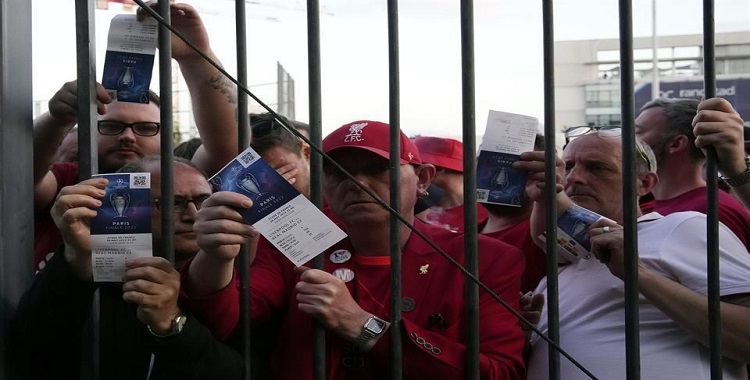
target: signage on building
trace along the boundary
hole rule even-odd
[[[716,79],[717,86],[716,95],[729,101],[742,117],[746,120],[750,119],[750,78],[739,78],[735,79]],[[700,100],[704,98],[704,85],[702,81],[683,81],[679,82],[661,82],[659,85],[660,97],[665,98],[684,98]],[[647,102],[651,100],[651,83],[646,83],[635,87],[635,105],[636,113]]]

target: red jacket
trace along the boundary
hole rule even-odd
[[[464,276],[444,258],[413,233],[402,251],[402,297],[410,299],[412,306],[404,306],[402,316],[403,364],[405,379],[458,379],[463,377],[465,364]],[[295,286],[298,280],[293,271],[293,265],[279,253],[269,250],[266,242],[266,249],[260,249],[251,269],[251,315],[254,323],[279,318],[283,319],[277,347],[271,362],[271,372],[280,379],[312,379],[312,319],[297,309]],[[480,366],[483,379],[524,379],[525,371],[521,353],[524,342],[522,333],[516,318],[488,295],[480,289]],[[339,249],[354,251],[346,238],[324,253],[326,271],[330,273],[339,268],[350,268],[355,274],[354,280],[346,283],[354,298],[363,309],[386,320],[390,317],[390,287],[387,278],[389,257],[358,257],[355,251],[353,259],[338,264],[331,261],[330,254]],[[368,353],[360,353],[350,344],[331,332],[327,334],[328,379],[354,379],[388,378],[390,335],[395,332],[390,329]],[[479,235],[479,278],[514,308],[518,308],[520,282],[525,260],[520,250],[498,241]],[[208,298],[192,299],[183,294],[186,305],[221,339],[227,339],[239,325],[239,285],[236,277],[228,287]],[[416,227],[457,261],[463,263],[464,240],[462,235],[418,222]]]

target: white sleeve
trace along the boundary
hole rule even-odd
[[[701,294],[707,294],[707,241],[706,232],[707,220],[704,214],[693,213],[693,215],[676,224],[663,240],[660,251],[661,261],[681,284]],[[745,293],[750,293],[750,255],[741,241],[727,228],[720,223],[719,228],[720,292],[722,296]]]

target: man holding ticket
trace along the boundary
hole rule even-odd
[[[192,160],[206,173],[214,173],[237,155],[236,87],[198,54],[177,37],[172,35],[172,56],[179,64],[191,95],[195,119],[203,144]],[[35,220],[35,269],[42,265],[44,260],[63,240],[49,216],[51,206],[61,188],[78,183],[78,163],[53,163],[56,151],[69,130],[76,124],[78,115],[76,89],[78,84],[74,81],[65,84],[49,101],[49,111],[34,120],[34,172],[35,188],[34,198],[36,214]],[[115,101],[104,86],[96,84],[97,110],[100,116],[97,124],[96,147],[98,153],[100,173],[111,173],[128,163],[148,155],[159,153],[161,133],[159,99],[153,92],[149,93],[146,103]],[[218,61],[210,47],[207,33],[199,14],[192,6],[185,4],[170,4],[172,25],[180,31],[202,51]],[[130,16],[130,24],[137,25],[155,22],[140,9],[138,14]],[[156,2],[150,2],[151,6],[155,8]]]
[[[558,205],[562,220],[571,208],[575,208],[574,219],[585,220],[583,234],[571,222],[570,234],[589,237],[592,257],[578,256],[559,270],[560,345],[598,378],[624,379],[626,375],[623,282],[624,238],[623,233],[622,152],[619,128],[609,128],[590,132],[572,140],[564,150],[562,162],[558,159],[558,184]],[[706,256],[706,215],[695,212],[679,212],[664,216],[654,213],[644,215],[635,207],[638,217],[638,285],[641,296],[639,307],[641,352],[641,373],[644,378],[709,378],[708,331]],[[725,379],[748,379],[744,363],[750,362],[750,326],[746,323],[750,315],[750,260],[744,246],[734,234],[723,225],[719,225],[721,275],[720,282],[723,341],[723,371]],[[649,147],[637,140],[635,159],[637,179],[633,185],[638,196],[646,195],[658,181],[655,158]],[[529,379],[545,379],[548,375],[548,344],[534,335],[531,341],[533,347],[529,365]],[[530,177],[544,185],[544,152],[525,152],[514,166],[530,171]],[[539,190],[535,195],[534,227],[536,237],[543,226],[544,202]],[[582,373],[567,360],[560,360],[561,379],[584,378]],[[547,329],[547,316],[544,308],[539,326],[544,333]],[[537,287],[537,292],[546,292],[546,279]]]
[[[122,268],[117,268],[122,275],[111,282],[96,282],[96,272],[101,269],[94,252],[93,231],[98,228],[134,223],[135,215],[129,211],[139,206],[133,196],[116,219],[103,226],[97,224],[97,216],[112,210],[104,210],[116,177],[130,173],[149,174],[151,179],[150,200],[145,206],[151,219],[154,255],[160,255],[160,157],[150,156],[122,168],[129,173],[110,175],[111,181],[106,178],[94,178],[63,188],[53,207],[52,216],[63,234],[65,243],[36,277],[33,284],[19,303],[12,330],[13,351],[27,377],[37,379],[80,378],[81,357],[80,350],[85,325],[89,319],[94,290],[99,289],[101,306],[110,310],[112,318],[101,322],[100,339],[112,342],[110,350],[100,353],[101,379],[146,379],[207,378],[237,379],[241,377],[243,362],[236,350],[215,340],[206,328],[177,303],[180,286],[180,275],[168,260],[156,256],[136,257],[129,254]],[[192,227],[197,210],[212,192],[205,176],[189,161],[176,158],[174,166],[175,207],[172,218],[175,228],[175,258],[183,260],[195,254],[198,249]]]
[[[324,190],[332,212],[349,236],[323,253],[325,264],[324,270],[310,269],[306,264],[297,267],[275,250],[258,250],[251,267],[251,316],[255,324],[270,320],[282,320],[278,344],[270,363],[274,378],[312,379],[312,342],[313,322],[317,321],[328,330],[327,360],[330,379],[372,379],[388,377],[389,340],[392,334],[400,334],[403,341],[404,374],[407,379],[442,378],[463,378],[465,364],[464,275],[404,225],[398,238],[402,254],[402,330],[389,329],[390,307],[389,277],[390,273],[389,213],[361,188],[358,183],[389,203],[389,125],[380,122],[358,121],[342,126],[323,140],[324,151],[356,179],[356,184],[329,162],[324,163]],[[238,326],[239,309],[238,282],[233,270],[239,244],[247,241],[253,229],[245,223],[239,210],[255,207],[246,196],[232,192],[217,192],[204,202],[195,224],[201,251],[190,265],[184,280],[187,305],[199,315],[220,339],[232,336]],[[506,379],[523,379],[525,373],[522,359],[523,335],[515,317],[484,292],[480,296],[481,378]],[[400,214],[459,263],[464,261],[464,236],[418,221],[413,213],[415,203],[429,185],[436,168],[422,163],[415,145],[401,132],[401,175]],[[520,279],[524,266],[520,250],[480,235],[479,240],[480,279],[514,308],[518,308]]]

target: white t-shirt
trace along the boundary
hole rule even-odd
[[[609,272],[608,267],[593,258],[562,267],[559,272],[560,343],[563,349],[601,380],[625,379],[626,370],[624,306],[624,283]],[[681,212],[662,217],[654,212],[638,219],[638,244],[640,258],[649,268],[701,294],[707,294],[706,255],[706,215],[695,212]],[[668,317],[640,295],[640,333],[641,375],[643,379],[710,379],[710,358],[708,348],[697,342]],[[722,296],[745,293],[750,293],[750,255],[736,236],[721,224],[719,229],[720,253],[720,292]],[[528,380],[548,379],[548,343],[534,334],[531,341],[533,348],[528,370]],[[724,379],[748,379],[745,365],[724,357]],[[589,378],[564,357],[560,356],[560,378],[567,380]],[[547,315],[545,306],[538,328],[547,334]],[[535,291],[546,293],[546,277]]]

